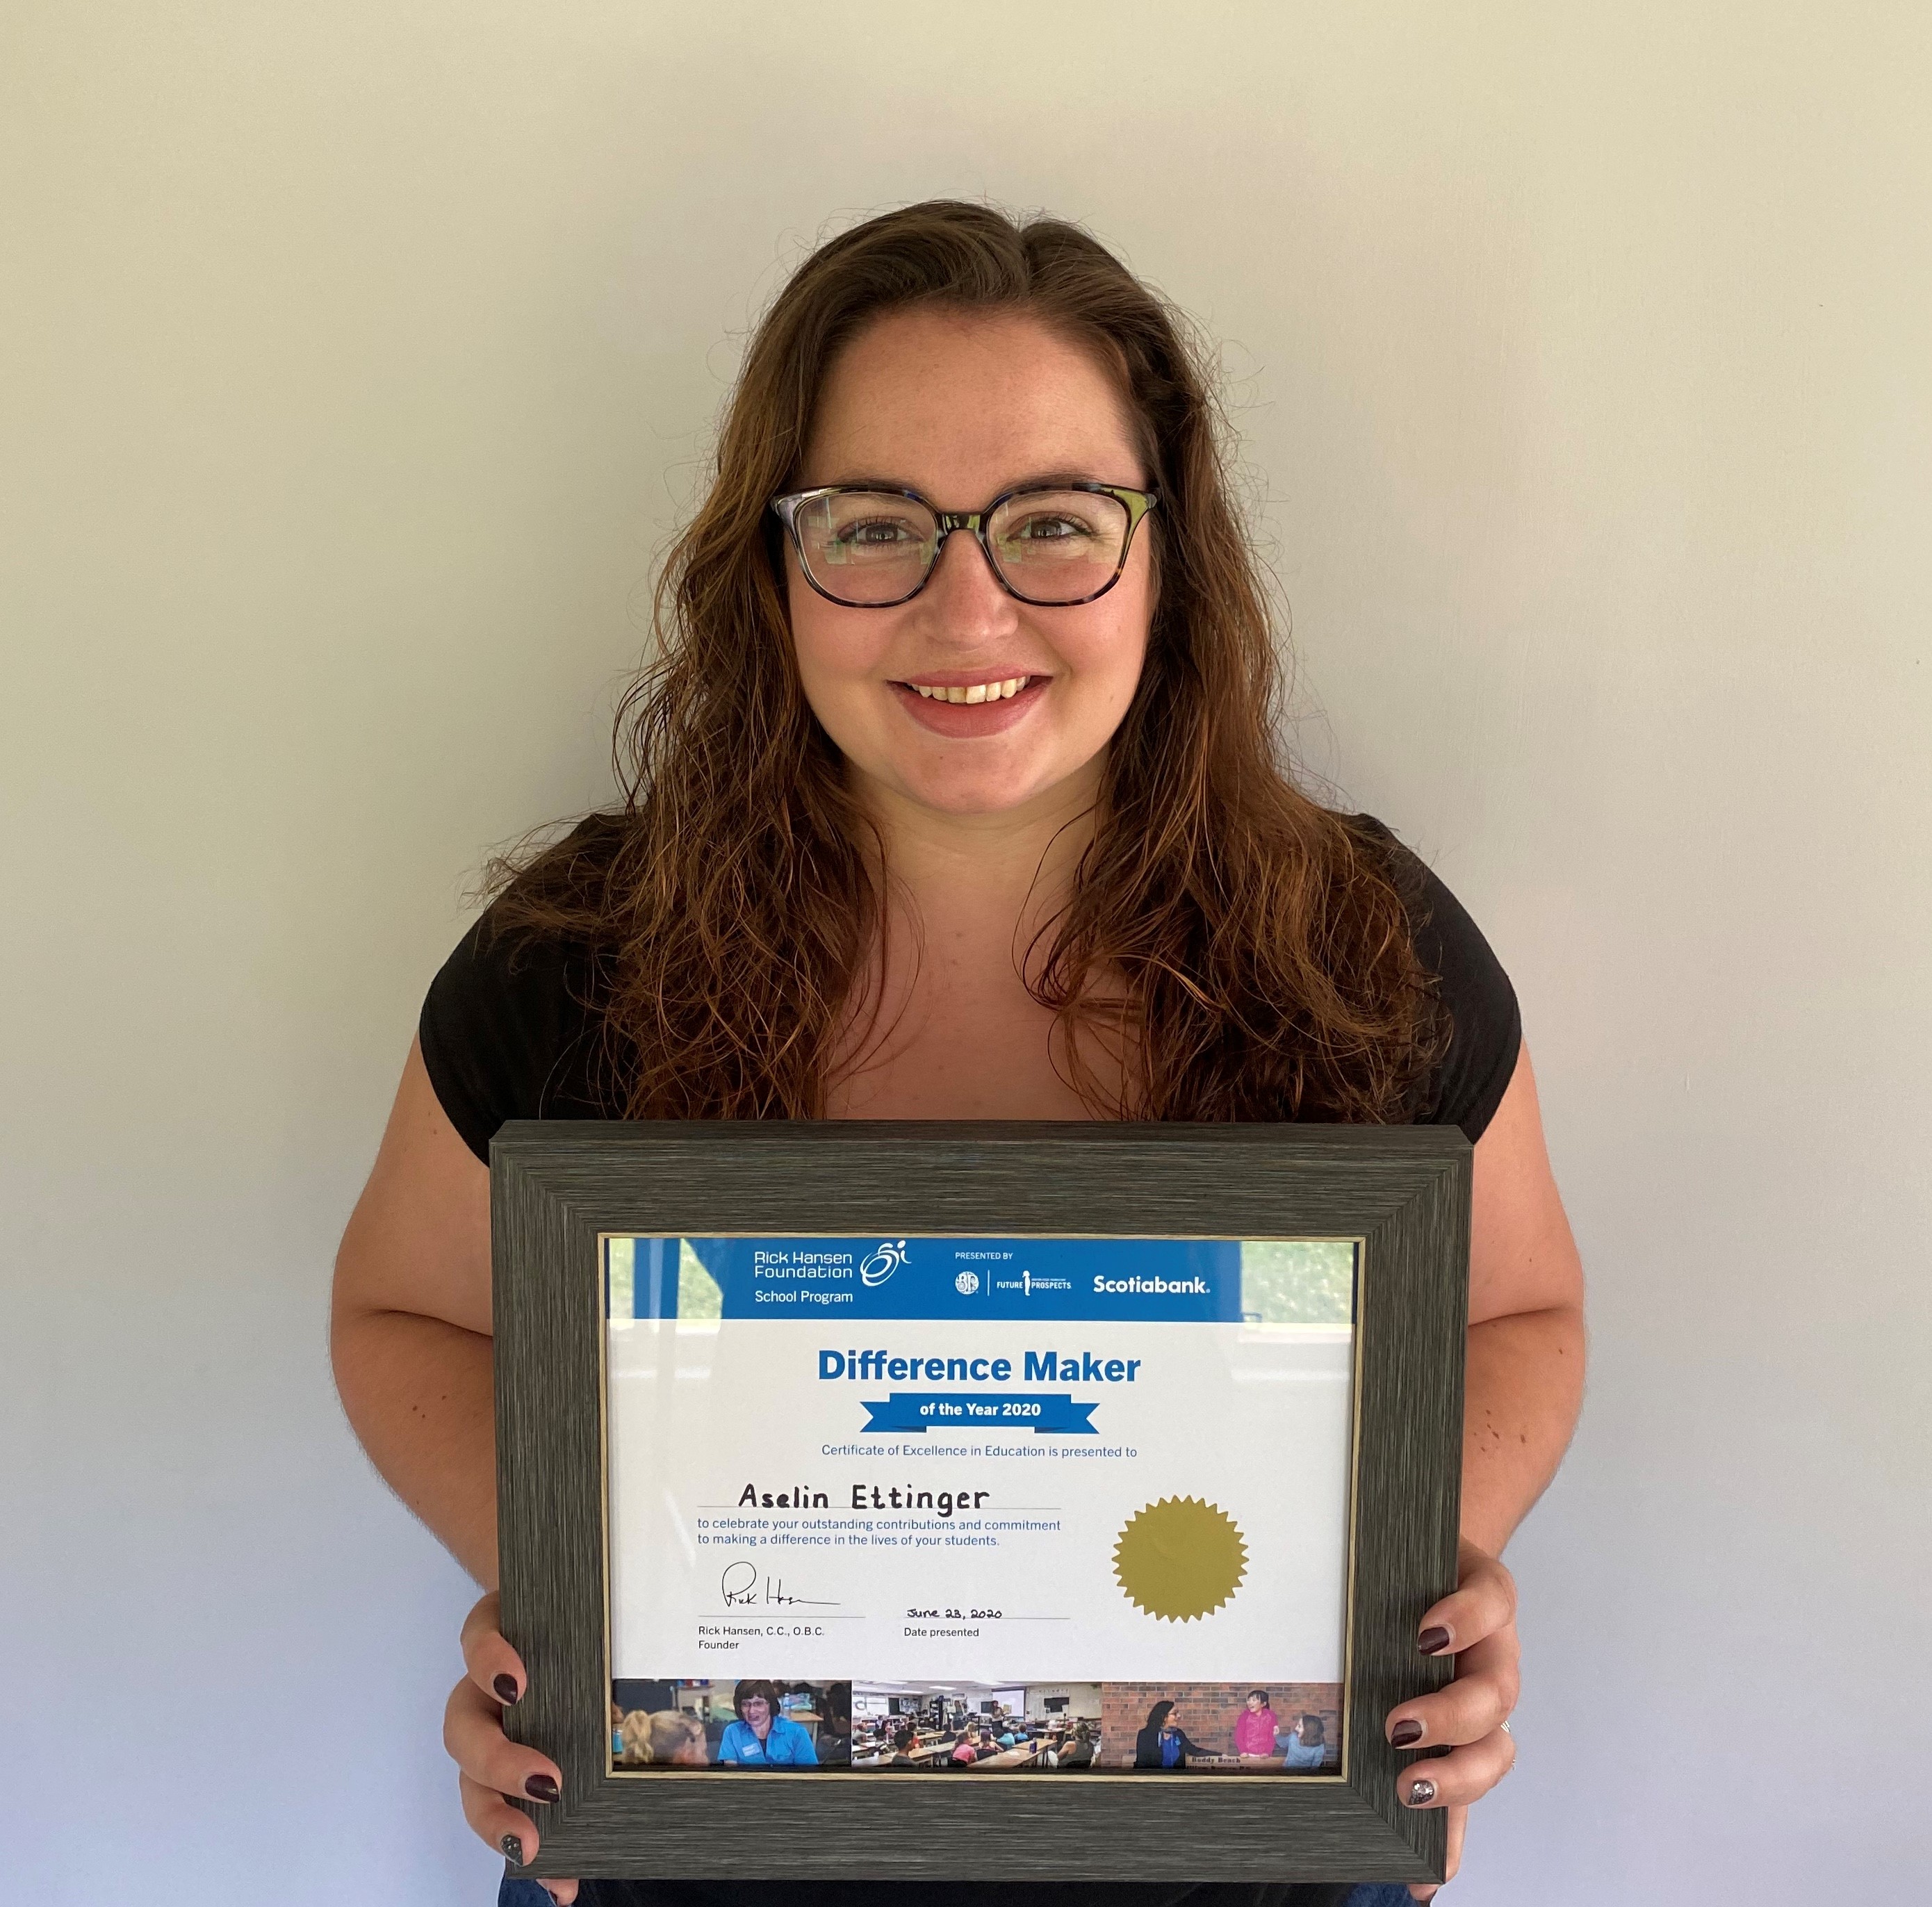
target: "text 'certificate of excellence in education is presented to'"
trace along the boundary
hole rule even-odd
[[[1357,1241],[1329,1239],[606,1236],[607,1432],[614,1759],[620,1767],[674,1758],[925,1768],[972,1761],[1016,1768],[1334,1774],[1341,1744],[1355,1379]]]

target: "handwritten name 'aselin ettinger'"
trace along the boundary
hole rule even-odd
[[[987,1490],[934,1491],[860,1483],[850,1486],[850,1502],[838,1507],[856,1511],[892,1510],[926,1510],[944,1518],[958,1512],[981,1510],[993,1493]],[[760,1492],[756,1483],[746,1483],[736,1501],[736,1507],[770,1509],[830,1509],[833,1507],[827,1492],[799,1485],[776,1492]]]

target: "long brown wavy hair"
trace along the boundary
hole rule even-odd
[[[1124,389],[1161,507],[1154,517],[1157,601],[1138,690],[1108,749],[1093,826],[1066,904],[1022,966],[1030,991],[1058,1016],[1054,1050],[1096,1116],[1168,1120],[1306,1120],[1382,1123],[1414,1117],[1442,1040],[1432,982],[1417,957],[1407,885],[1390,841],[1324,808],[1298,787],[1274,741],[1280,676],[1266,595],[1228,490],[1218,404],[1186,322],[1086,232],[1054,218],[1017,221],[982,205],[934,201],[877,217],[821,246],[797,269],[756,328],[724,420],[708,493],[668,554],[656,594],[656,657],[621,703],[614,753],[624,802],[557,841],[492,863],[495,929],[528,928],[587,947],[615,1102],[632,1117],[818,1117],[883,926],[878,841],[801,690],[770,500],[795,478],[828,367],[839,349],[882,314],[915,305],[1024,313],[1094,351]],[[1103,1075],[1081,1057],[1096,1042],[1122,1065]]]

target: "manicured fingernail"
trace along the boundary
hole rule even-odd
[[[530,1798],[540,1802],[554,1804],[559,1801],[560,1791],[555,1780],[547,1774],[539,1773],[529,1777],[524,1784],[526,1794]]]
[[[1440,1654],[1448,1648],[1451,1640],[1450,1633],[1446,1627],[1433,1626],[1421,1633],[1418,1639],[1418,1646],[1420,1651],[1426,1655]]]
[[[1399,1747],[1406,1747],[1419,1741],[1424,1734],[1424,1725],[1418,1720],[1408,1718],[1396,1725],[1390,1736],[1391,1744]]]
[[[502,1837],[500,1845],[502,1853],[512,1864],[520,1867],[526,1864],[522,1842],[518,1835],[512,1832]]]
[[[520,1690],[515,1678],[507,1673],[496,1676],[493,1683],[493,1690],[498,1699],[507,1705],[514,1705],[520,1700]]]
[[[1406,1798],[1407,1804],[1412,1807],[1426,1806],[1435,1800],[1437,1792],[1436,1785],[1431,1780],[1426,1778],[1418,1778],[1411,1784]]]

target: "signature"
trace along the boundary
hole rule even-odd
[[[742,1559],[728,1565],[721,1578],[721,1595],[726,1608],[757,1606],[760,1603],[768,1606],[839,1606],[836,1602],[792,1594],[786,1591],[782,1577],[764,1576],[760,1589],[760,1573],[754,1562]]]

